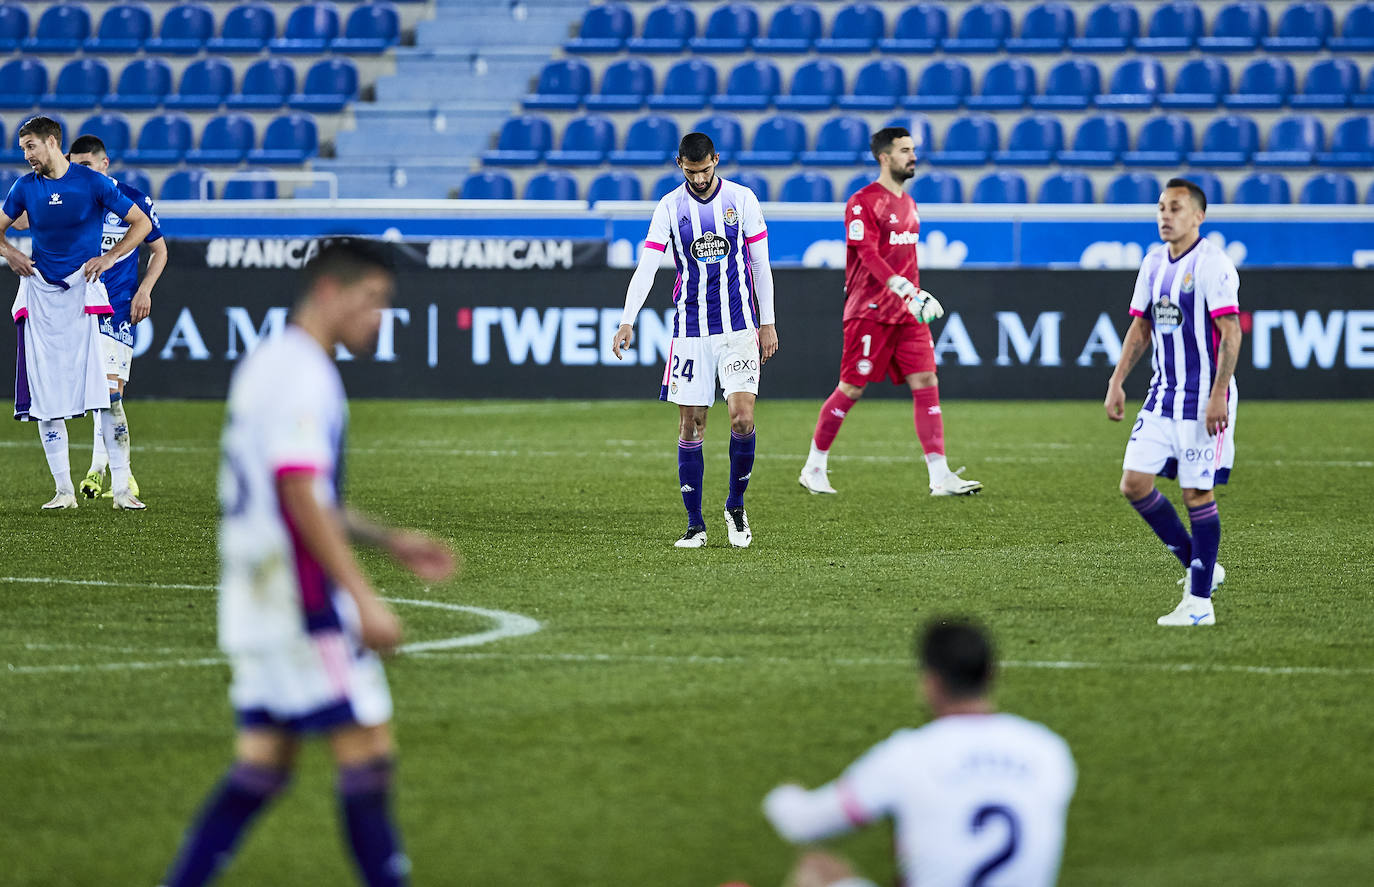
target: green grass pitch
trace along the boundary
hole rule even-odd
[[[1115,490],[1128,426],[1107,423],[1097,403],[946,403],[950,461],[988,486],[976,499],[930,499],[908,402],[866,401],[847,420],[830,462],[839,497],[807,496],[796,483],[819,402],[761,402],[758,409],[759,456],[747,502],[756,544],[738,552],[724,542],[727,421],[719,406],[706,433],[709,548],[691,553],[670,547],[684,525],[675,472],[675,410],[657,403],[355,402],[347,490],[360,509],[452,539],[467,558],[460,580],[426,590],[371,553],[364,560],[385,594],[511,611],[540,620],[542,631],[478,647],[397,658],[389,665],[402,755],[397,809],[419,885],[712,887],[728,880],[776,886],[792,857],[758,812],[764,791],[784,779],[818,785],[896,727],[920,722],[909,651],[913,626],[934,613],[973,613],[993,628],[1002,660],[999,705],[1050,725],[1070,741],[1080,768],[1061,881],[1064,885],[1352,885],[1374,872],[1374,644],[1373,413],[1368,403],[1242,403],[1235,483],[1220,494],[1227,584],[1217,596],[1218,627],[1204,630],[1161,630],[1153,621],[1175,605],[1181,571]],[[0,425],[0,881],[8,885],[154,885],[231,751],[226,669],[214,652],[215,498],[219,403],[139,402],[128,405],[146,513],[112,513],[108,500],[67,513],[39,513],[52,488],[32,424]],[[222,882],[229,885],[349,884],[325,751],[316,745],[305,755],[291,790],[258,824]],[[492,627],[478,615],[398,604],[411,641],[469,635]],[[835,845],[883,883],[892,877],[889,831],[879,827]],[[88,455],[89,421],[70,422],[77,479]]]

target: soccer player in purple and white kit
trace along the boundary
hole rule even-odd
[[[1227,482],[1234,460],[1234,428],[1238,395],[1234,373],[1242,337],[1238,303],[1239,278],[1234,264],[1221,248],[1200,236],[1199,229],[1205,217],[1206,198],[1199,186],[1177,177],[1167,183],[1157,206],[1157,224],[1163,245],[1151,249],[1142,263],[1130,308],[1134,319],[1124,339],[1120,359],[1110,379],[1104,405],[1108,418],[1119,422],[1124,416],[1123,380],[1153,342],[1153,371],[1149,392],[1133,426],[1123,462],[1122,493],[1187,570],[1182,599],[1174,611],[1156,620],[1162,626],[1215,625],[1212,591],[1225,580],[1225,571],[1217,561],[1221,527],[1213,486]],[[1154,476],[1178,477],[1193,532],[1186,531],[1172,504],[1154,486]]]
[[[681,548],[699,548],[707,543],[702,508],[703,459],[702,442],[709,407],[714,403],[717,378],[725,395],[731,422],[729,494],[725,506],[726,532],[732,547],[748,547],[753,539],[743,502],[755,458],[754,409],[761,367],[777,351],[772,278],[766,243],[767,230],[757,198],[748,188],[715,176],[719,157],[709,136],[693,131],[681,139],[677,161],[687,180],[660,200],[628,291],[621,324],[611,346],[618,360],[633,341],[633,323],[648,296],[663,252],[671,248],[677,271],[673,337],[659,398],[680,405],[678,454],[680,489],[688,517],[688,529],[674,545]]]

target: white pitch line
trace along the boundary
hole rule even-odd
[[[215,590],[217,586],[200,584],[177,584],[125,581],[80,580],[38,577],[0,577],[0,583],[69,585],[76,586],[134,588],[149,588],[167,590]]]

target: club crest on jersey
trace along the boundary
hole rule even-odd
[[[1184,276],[1181,285],[1181,292],[1186,293],[1191,293],[1194,289],[1194,282],[1192,273],[1189,270]]]
[[[1154,305],[1152,311],[1154,328],[1162,334],[1171,334],[1181,326],[1182,318],[1182,312],[1178,305],[1172,302],[1168,295],[1163,295]]]
[[[105,216],[104,223],[106,225],[113,226],[117,226],[123,221],[115,212],[108,212]]]
[[[728,256],[731,250],[730,241],[714,232],[707,231],[691,243],[690,250],[694,258],[701,262],[708,264],[718,263]]]
[[[732,227],[738,225],[739,219],[739,215],[737,211],[733,206],[725,210],[723,214],[723,219],[725,224]]]

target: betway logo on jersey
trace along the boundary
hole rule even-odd
[[[611,353],[611,345],[621,319],[621,308],[564,307],[526,308],[480,306],[459,311],[459,328],[471,330],[472,363],[479,366],[490,364],[500,356],[510,365],[518,366],[527,364],[573,366],[630,366],[659,364],[667,360],[672,336],[673,308],[663,312],[643,311],[637,320],[634,347],[625,351],[623,360],[619,360]]]
[[[889,245],[913,245],[918,243],[919,239],[918,232],[906,231],[899,232],[895,231],[889,231]]]

